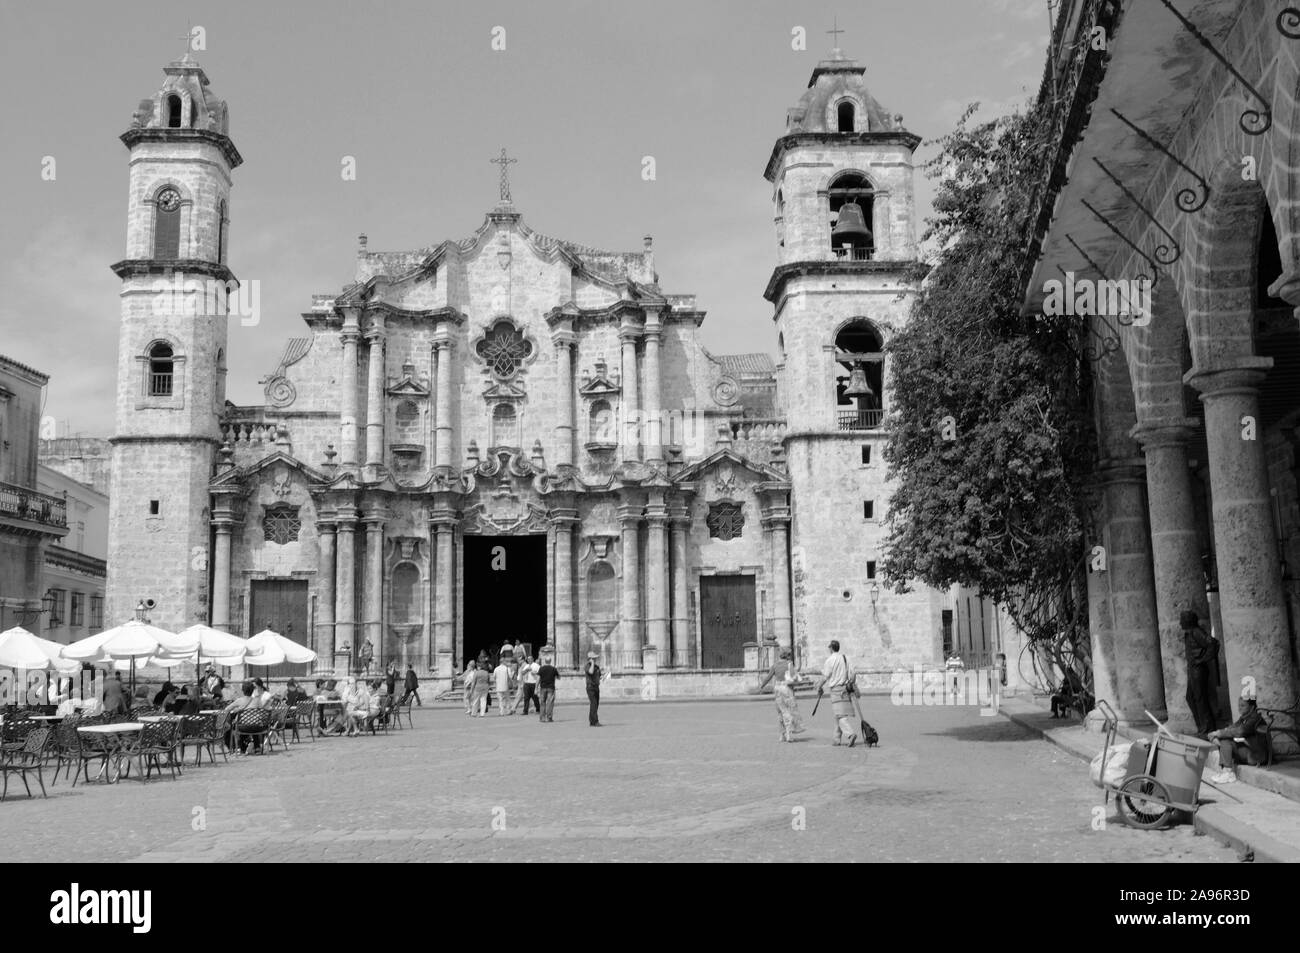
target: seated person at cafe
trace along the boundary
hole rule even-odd
[[[253,706],[261,708],[269,707],[272,703],[272,695],[266,687],[261,677],[256,677],[253,680],[254,688],[253,699],[254,699]]]
[[[295,678],[290,678],[287,683],[285,694],[285,701],[287,705],[293,706],[301,702],[309,700],[308,694],[300,688]]]
[[[1236,764],[1259,765],[1264,764],[1268,757],[1267,737],[1263,714],[1258,709],[1255,688],[1248,682],[1243,687],[1240,698],[1240,717],[1231,725],[1208,733],[1207,740],[1218,743],[1220,758],[1220,771],[1210,777],[1211,782],[1217,784],[1231,783],[1237,780],[1235,770]]]
[[[170,714],[188,715],[197,714],[200,709],[196,701],[191,695],[189,686],[184,686],[175,695],[171,702],[165,706],[165,710]]]
[[[348,729],[348,735],[359,734],[370,711],[371,696],[364,682],[353,678],[348,694],[344,697]]]
[[[153,695],[152,704],[157,707],[166,708],[175,701],[177,694],[177,687],[168,680],[164,682],[160,690]]]
[[[228,725],[232,726],[239,713],[243,710],[256,707],[253,696],[255,688],[253,680],[245,680],[241,686],[241,694],[225,708],[230,714]],[[261,737],[250,738],[242,737],[240,747],[241,754],[245,751],[249,740],[254,742],[255,751],[261,751]],[[233,746],[232,731],[228,726],[225,739],[227,747]]]
[[[334,704],[321,707],[322,729],[328,734],[343,734],[347,726],[346,706],[342,704]],[[343,693],[339,691],[337,679],[329,679],[326,683],[322,700],[326,702],[338,702],[343,701]]]

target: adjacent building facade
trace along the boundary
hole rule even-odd
[[[51,606],[46,600],[45,565],[48,550],[68,534],[65,497],[41,491],[37,482],[37,452],[43,392],[48,380],[47,375],[0,354],[0,632],[19,625],[41,635]]]
[[[648,676],[665,692],[739,689],[742,674],[788,646],[804,667],[819,666],[833,637],[884,684],[893,668],[941,662],[943,597],[927,590],[896,596],[875,581],[889,489],[883,466],[884,343],[906,318],[911,289],[904,277],[914,258],[912,152],[919,140],[868,94],[861,66],[836,51],[818,66],[766,165],[775,209],[777,265],[765,293],[775,308],[777,363],[765,354],[713,355],[699,341],[704,314],[693,297],[661,286],[650,237],[634,251],[610,251],[542,235],[523,219],[503,178],[500,199],[470,236],[404,252],[373,251],[362,235],[354,273],[339,292],[315,296],[301,337],[291,339],[264,379],[265,403],[238,407],[225,399],[227,298],[238,285],[229,268],[233,174],[242,160],[231,138],[229,112],[191,56],[169,64],[162,88],[139,106],[123,141],[131,154],[127,257],[113,267],[123,282],[116,422],[112,445],[107,610],[110,620],[127,619],[139,599],[156,599],[153,622],[176,629],[200,620],[246,635],[269,626],[346,667],[369,641],[377,660],[397,659],[448,682],[469,660],[509,639],[547,647],[566,668],[593,651],[619,675]]]

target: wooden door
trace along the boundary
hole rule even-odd
[[[740,575],[701,576],[701,668],[709,669],[742,668],[744,664],[744,643],[757,641],[755,582],[754,576]]]
[[[312,636],[309,630],[308,599],[308,584],[306,580],[252,580],[250,610],[248,618],[248,635],[251,636],[267,628],[302,645],[314,648]],[[307,673],[309,665],[284,664],[265,668],[250,666],[251,674],[265,674],[274,677],[301,676]]]

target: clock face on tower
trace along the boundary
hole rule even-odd
[[[178,192],[174,189],[168,188],[159,193],[157,200],[158,207],[164,211],[173,211],[178,208],[181,200]]]

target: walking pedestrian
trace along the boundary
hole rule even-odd
[[[584,670],[586,681],[586,690],[589,702],[589,726],[599,727],[598,712],[602,671],[597,663],[598,655],[594,652],[589,652]]]
[[[373,658],[374,650],[372,642],[368,639],[366,639],[360,651],[359,656],[363,675],[368,675],[369,669]]]
[[[1191,610],[1184,610],[1180,615],[1188,672],[1186,699],[1196,725],[1196,733],[1203,738],[1220,725],[1218,700],[1219,680],[1218,663],[1219,643],[1200,627],[1197,613]]]
[[[958,702],[958,698],[961,679],[965,669],[964,663],[959,654],[953,653],[947,660],[945,664],[954,705]]]
[[[850,695],[853,685],[853,670],[847,657],[840,652],[840,643],[833,639],[829,644],[830,654],[823,667],[822,678],[818,686],[818,697],[822,696],[824,692],[829,691],[836,724],[832,745],[839,746],[846,735],[848,739],[848,746],[853,747],[858,742],[857,727],[854,723],[855,710]]]
[[[474,675],[473,692],[471,698],[471,705],[472,713],[480,717],[486,717],[488,705],[491,680],[491,674],[486,666],[481,666],[475,668]]]
[[[396,696],[396,683],[399,676],[398,664],[394,661],[390,661],[387,667],[385,677],[386,693],[391,696]]]
[[[472,699],[474,689],[475,675],[478,663],[474,660],[470,660],[466,666],[463,678],[463,691],[465,708],[465,712],[468,716],[473,714]]]
[[[780,650],[779,657],[758,687],[760,693],[769,681],[773,683],[775,700],[781,727],[781,741],[793,743],[795,734],[805,731],[799,711],[797,701],[792,687],[795,680],[791,649]]]
[[[404,681],[404,690],[408,700],[413,699],[418,706],[422,708],[422,702],[418,693],[419,681],[413,668],[413,666],[408,664]]]
[[[508,710],[508,705],[510,694],[510,669],[506,656],[502,656],[496,668],[493,672],[498,704],[498,716],[513,714],[513,710]]]
[[[543,656],[537,674],[540,697],[539,714],[540,721],[546,723],[555,721],[553,717],[556,691],[556,683],[560,676],[558,670],[553,664],[551,656]]]
[[[516,711],[522,704],[524,716],[528,714],[530,704],[536,707],[540,714],[540,701],[537,696],[537,673],[540,665],[528,654],[520,665],[519,674],[519,693],[515,705]]]

